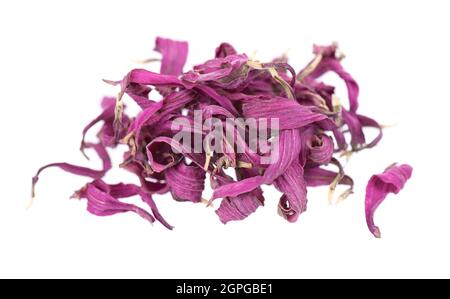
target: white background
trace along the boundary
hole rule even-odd
[[[2,1],[0,5],[0,84],[1,88],[0,221],[0,277],[149,277],[172,278],[398,277],[450,277],[449,213],[450,209],[448,163],[449,61],[450,43],[448,32],[450,27],[449,8],[446,1],[212,1],[167,1]],[[157,224],[151,226],[132,213],[106,217],[96,217],[85,211],[86,203],[67,198],[88,180],[53,169],[44,172],[37,187],[37,198],[31,210],[24,209],[29,199],[31,177],[39,166],[54,161],[63,161],[99,167],[99,161],[86,162],[78,150],[82,127],[99,113],[99,100],[104,95],[114,95],[118,90],[103,83],[101,79],[120,79],[130,68],[139,67],[135,60],[158,56],[152,51],[154,38],[159,36],[190,41],[188,67],[212,57],[216,46],[223,41],[231,42],[239,51],[250,53],[256,50],[258,59],[267,61],[288,49],[293,67],[298,70],[310,60],[312,44],[337,41],[347,56],[343,64],[360,84],[360,112],[375,118],[384,124],[398,124],[385,131],[385,137],[376,148],[353,156],[345,169],[356,181],[355,194],[338,206],[328,206],[325,188],[310,191],[308,209],[295,224],[288,224],[276,214],[277,193],[266,187],[267,205],[245,221],[221,225],[213,210],[202,205],[174,202],[169,195],[155,198],[160,210],[176,230],[170,232]],[[379,209],[375,220],[382,230],[382,239],[375,239],[367,230],[364,217],[364,188],[371,174],[380,172],[392,162],[410,163],[414,168],[413,177],[398,196],[389,196]],[[115,168],[106,178],[110,183],[136,180],[127,173]],[[327,76],[337,87],[341,99],[347,98],[344,85],[332,76]],[[114,155],[116,163],[120,161],[120,151]]]

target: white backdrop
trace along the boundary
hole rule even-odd
[[[145,277],[176,278],[392,277],[449,277],[450,271],[448,160],[448,78],[450,43],[447,32],[450,27],[449,8],[446,1],[231,1],[1,1],[0,8],[1,153],[0,174],[0,277]],[[175,229],[171,232],[157,224],[151,226],[133,213],[98,218],[85,211],[86,203],[67,198],[88,180],[51,169],[43,174],[37,188],[37,198],[31,210],[24,209],[29,199],[31,178],[38,167],[49,162],[62,161],[88,165],[78,151],[82,127],[100,111],[99,100],[104,95],[114,95],[117,90],[103,83],[101,78],[119,79],[141,59],[157,56],[152,51],[154,39],[157,35],[190,42],[189,67],[213,56],[215,47],[222,41],[230,42],[240,51],[251,53],[256,50],[258,60],[268,60],[289,49],[290,61],[296,71],[310,60],[313,43],[325,44],[337,40],[347,57],[343,64],[360,84],[360,111],[386,124],[398,124],[385,131],[385,137],[375,149],[355,154],[345,168],[356,181],[355,194],[338,206],[328,206],[325,188],[309,192],[308,211],[301,215],[297,223],[289,224],[276,214],[277,194],[266,187],[267,205],[244,221],[221,225],[213,210],[202,205],[174,202],[169,195],[156,198],[158,207]],[[377,212],[375,221],[381,228],[383,238],[375,239],[367,230],[364,217],[364,188],[371,174],[380,172],[392,162],[410,163],[414,168],[413,176],[399,196],[390,195]],[[106,178],[110,182],[135,180],[128,173],[115,169]],[[338,94],[346,98],[344,85],[338,82]],[[93,160],[89,165],[99,167],[99,161]],[[115,161],[120,161],[120,153],[114,153]]]

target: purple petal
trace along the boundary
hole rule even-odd
[[[90,168],[84,167],[62,162],[60,163],[52,163],[44,166],[39,169],[36,174],[32,179],[32,197],[34,197],[34,192],[35,186],[38,182],[40,173],[44,170],[51,167],[57,167],[67,172],[77,175],[89,177],[94,179],[98,179],[102,178],[107,171],[112,168],[111,161],[109,156],[105,148],[102,144],[96,144],[86,143],[85,146],[87,148],[93,148],[99,156],[103,163],[103,168],[100,170],[95,170]]]
[[[296,162],[291,164],[289,168],[284,173],[284,174],[277,178],[274,183],[275,187],[280,191],[284,193],[280,199],[278,209],[280,215],[290,222],[295,222],[300,214],[306,210],[307,199],[306,195],[307,195],[306,183],[303,176],[303,167],[298,163]]]
[[[160,73],[170,75],[180,75],[183,71],[183,67],[186,62],[188,53],[188,43],[183,41],[176,41],[169,39],[158,37],[155,43],[155,51],[162,53],[162,59]]]
[[[169,186],[174,199],[181,201],[201,202],[202,194],[204,188],[205,172],[202,168],[199,167],[194,164],[186,165],[184,161],[183,161],[173,167],[169,168],[165,171],[166,181]]]
[[[312,112],[310,108],[301,105],[295,101],[289,99],[278,97],[274,97],[269,99],[261,99],[248,101],[244,102],[242,109],[245,117],[250,118],[266,118],[264,119],[278,118],[279,122],[279,129],[293,129],[303,127],[310,124],[328,118],[325,115]]]
[[[226,42],[222,43],[216,48],[215,53],[215,57],[218,58],[223,58],[232,55],[236,55],[237,53],[233,46],[228,43],[224,43]]]
[[[306,182],[307,186],[314,187],[329,185],[333,182],[333,180],[337,177],[338,173],[317,167],[312,168],[306,168],[304,171],[304,178]],[[353,186],[353,181],[348,175],[344,175],[339,184]]]
[[[153,223],[155,220],[153,216],[143,209],[131,204],[121,202],[116,198],[109,194],[109,185],[108,185],[101,181],[95,181],[92,183],[87,184],[85,188],[78,192],[77,191],[77,196],[81,198],[86,198],[88,202],[87,210],[91,213],[98,216],[106,216],[113,215],[119,213],[129,212],[133,212],[137,214],[151,223]]]
[[[404,186],[406,182],[412,175],[412,167],[406,164],[396,166],[392,166],[388,168],[381,174],[373,175],[369,181],[366,188],[365,209],[366,219],[368,227],[373,235],[378,238],[381,236],[379,228],[374,223],[374,214],[376,210],[386,197],[388,193],[398,194]]]

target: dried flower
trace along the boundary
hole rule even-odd
[[[289,222],[295,222],[307,207],[307,187],[329,186],[329,201],[333,200],[335,190],[338,185],[346,185],[347,189],[336,200],[341,201],[353,192],[353,180],[345,172],[337,157],[376,146],[382,137],[382,127],[374,120],[358,113],[359,86],[353,78],[342,66],[343,55],[339,52],[336,44],[329,46],[314,46],[315,57],[298,74],[288,62],[287,54],[264,64],[240,53],[228,43],[223,43],[216,48],[214,57],[184,72],[188,51],[188,43],[157,37],[154,50],[161,54],[161,66],[159,74],[141,68],[132,70],[119,81],[103,80],[120,88],[117,98],[105,97],[102,102],[102,112],[84,128],[80,148],[83,153],[86,148],[93,148],[103,161],[103,169],[97,170],[65,163],[53,163],[40,168],[33,180],[33,194],[40,172],[49,167],[56,167],[73,174],[89,177],[93,180],[75,193],[74,197],[86,199],[88,211],[96,215],[103,216],[126,212],[134,212],[151,223],[158,221],[168,228],[172,228],[160,214],[153,199],[154,195],[170,192],[175,200],[212,204],[213,200],[223,199],[215,212],[223,223],[246,218],[264,204],[265,200],[261,185],[272,185],[283,194],[278,200],[278,213]],[[411,175],[411,167],[406,165],[390,167],[385,173],[373,176],[367,187],[366,204],[366,215],[369,228],[376,237],[380,232],[373,222],[374,211],[389,192],[397,193]],[[103,181],[104,174],[112,167],[107,148],[114,148],[119,144],[126,144],[129,148],[124,154],[120,167],[136,175],[140,184],[108,184]],[[349,103],[348,109],[336,98],[334,87],[318,80],[326,72],[334,72],[343,80],[347,88]],[[142,110],[135,116],[127,116],[124,95],[129,96]],[[122,202],[121,198],[139,196],[149,207],[149,211],[131,204]],[[95,143],[85,142],[85,137],[93,126],[102,121]],[[379,129],[379,133],[372,141],[366,141],[365,128]],[[207,178],[214,192],[208,201],[202,197]],[[153,93],[158,93],[164,98],[160,101],[150,100]],[[236,173],[236,180],[224,171],[230,167]],[[329,165],[336,167],[337,172],[324,168]],[[345,139],[349,133],[350,143]]]

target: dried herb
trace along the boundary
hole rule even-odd
[[[328,186],[330,202],[338,185],[347,185],[336,201],[341,201],[353,192],[353,179],[346,174],[338,158],[376,145],[382,139],[382,127],[374,120],[358,113],[359,86],[342,65],[343,54],[339,53],[336,43],[330,46],[314,46],[315,57],[297,74],[285,55],[270,62],[263,63],[248,58],[247,54],[240,54],[229,43],[223,43],[216,48],[214,57],[188,71],[183,72],[188,52],[188,43],[157,37],[154,50],[160,53],[161,58],[148,61],[161,61],[160,73],[156,73],[143,69],[133,69],[120,81],[104,81],[119,88],[117,98],[104,97],[101,106],[103,111],[83,129],[80,149],[86,157],[85,149],[94,149],[103,162],[103,169],[97,170],[65,163],[53,163],[40,168],[33,180],[33,192],[41,172],[48,167],[58,167],[73,174],[89,177],[93,180],[75,193],[73,197],[87,199],[87,210],[94,215],[103,216],[126,212],[134,212],[151,223],[158,221],[168,228],[172,228],[160,214],[152,197],[170,192],[175,200],[212,204],[214,200],[222,199],[216,212],[223,223],[246,218],[264,204],[265,199],[261,188],[263,184],[272,185],[283,194],[278,199],[278,213],[289,222],[295,222],[307,207],[307,187]],[[367,185],[366,204],[367,223],[371,232],[379,238],[379,229],[373,224],[373,213],[389,192],[398,193],[411,174],[412,168],[407,165],[389,167],[383,174],[373,176]],[[140,184],[109,184],[103,181],[104,174],[112,167],[107,148],[114,148],[119,144],[129,145],[120,167],[136,175]],[[334,72],[344,81],[348,91],[349,107],[343,107],[335,94],[335,88],[318,79],[327,72]],[[127,116],[125,104],[126,95],[142,109],[136,116]],[[149,211],[120,200],[132,196],[139,196],[149,207]],[[85,137],[93,126],[100,122],[102,126],[97,134],[97,143],[85,142]],[[365,135],[365,128],[376,128],[380,133],[372,140],[368,141]],[[213,190],[211,199],[203,199],[206,179]],[[159,93],[163,98],[159,101],[150,100],[153,93]],[[226,173],[227,168],[233,169],[236,179]],[[335,167],[336,171],[325,169],[327,165]]]

